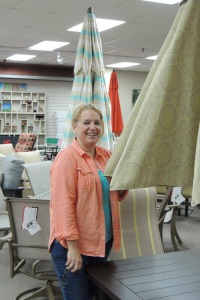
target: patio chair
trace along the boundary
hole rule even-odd
[[[49,300],[53,300],[55,295],[61,295],[61,291],[58,284],[56,275],[53,269],[50,255],[48,251],[48,240],[50,227],[49,226],[49,200],[36,200],[20,198],[7,198],[6,203],[11,226],[12,238],[8,241],[10,257],[10,277],[12,278],[18,274],[21,273],[25,275],[45,282],[43,285],[24,291],[15,298],[17,299],[37,299],[44,296],[48,297]]]
[[[175,251],[179,251],[179,249],[177,243],[182,244],[182,241],[178,233],[176,226],[176,217],[177,213],[180,208],[180,205],[176,204],[177,203],[170,204],[171,196],[173,188],[171,187],[163,187],[161,188],[165,190],[165,193],[162,200],[160,205],[157,210],[157,215],[159,227],[159,229],[162,241],[163,243],[163,228],[164,224],[170,224],[170,232],[172,244],[174,248]],[[157,191],[159,191],[159,187],[156,187]]]
[[[0,241],[0,248],[1,250],[3,246],[7,241],[9,236],[10,237],[11,235],[9,234],[10,230],[10,224],[8,214],[6,210],[6,205],[4,199],[4,195],[1,188],[1,184],[3,180],[3,173],[0,173],[0,230],[1,234]]]
[[[35,148],[39,150],[42,158],[42,160],[53,160],[56,156],[58,153],[60,149],[59,144],[59,139],[57,138],[46,138],[46,142],[45,145],[36,145]]]
[[[143,188],[131,190],[129,192],[125,199],[119,204],[120,217],[121,223],[121,251],[116,251],[112,250],[109,256],[110,260],[131,258],[140,256],[153,255],[157,254],[164,253],[164,251],[159,231],[156,211],[157,195],[156,190],[153,186],[149,188]]]
[[[52,160],[58,153],[58,143],[59,139],[57,138],[47,138],[46,140],[46,144],[44,152],[44,156],[46,156],[48,160]]]
[[[190,204],[191,201],[190,201],[192,197],[192,187],[184,187],[182,190],[182,194],[184,198],[185,196],[185,201],[181,204],[185,206],[185,215],[186,217],[190,214],[188,213],[189,211],[189,206],[191,206],[191,202]]]
[[[23,164],[24,167],[26,171],[28,179],[30,183],[34,196],[38,195],[42,193],[46,193],[49,192],[50,194],[50,170],[52,163],[51,161],[43,161],[41,162],[31,163],[27,164]]]

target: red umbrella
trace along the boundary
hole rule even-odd
[[[118,92],[118,88],[119,88],[118,84],[117,75],[115,71],[113,71],[111,75],[111,77],[109,85],[109,96],[111,104],[111,117],[112,131],[115,136],[119,136],[121,133],[123,129],[123,121],[122,116],[121,109]]]

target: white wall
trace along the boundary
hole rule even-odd
[[[27,92],[42,92],[46,93],[47,97],[46,110],[46,122],[47,120],[46,129],[46,137],[55,137],[57,128],[56,124],[55,113],[56,111],[60,111],[67,110],[71,92],[72,82],[64,81],[39,80],[15,79],[1,79],[0,77],[0,82],[17,83],[27,83]],[[119,87],[119,95],[124,125],[127,121],[129,117],[130,113],[132,109],[132,89],[138,89],[142,88],[148,73],[140,72],[124,71],[116,70],[117,74]],[[106,81],[107,91],[109,90],[109,85],[112,69],[106,69],[105,76]]]
[[[147,72],[142,72],[124,71],[116,70],[119,88],[119,96],[122,113],[123,120],[124,124],[125,125],[127,121],[132,110],[132,90],[135,89],[141,89],[145,81],[148,74]],[[107,90],[109,90],[109,85],[111,73],[112,73],[112,69],[106,69],[105,76],[106,83],[107,87]]]

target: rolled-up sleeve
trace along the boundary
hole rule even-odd
[[[77,170],[73,161],[68,157],[66,152],[60,152],[56,159],[52,165],[50,172],[51,180],[51,200],[50,205],[51,225],[55,233],[55,238],[60,242],[64,240],[79,240],[79,235],[76,222],[75,208],[76,204],[77,182]]]

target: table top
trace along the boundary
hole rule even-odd
[[[196,250],[191,250],[167,253],[153,256],[147,256],[136,258],[126,259],[87,266],[86,271],[91,279],[99,288],[101,290],[112,299],[119,300],[151,300],[155,299],[164,300],[200,300],[200,249]]]

